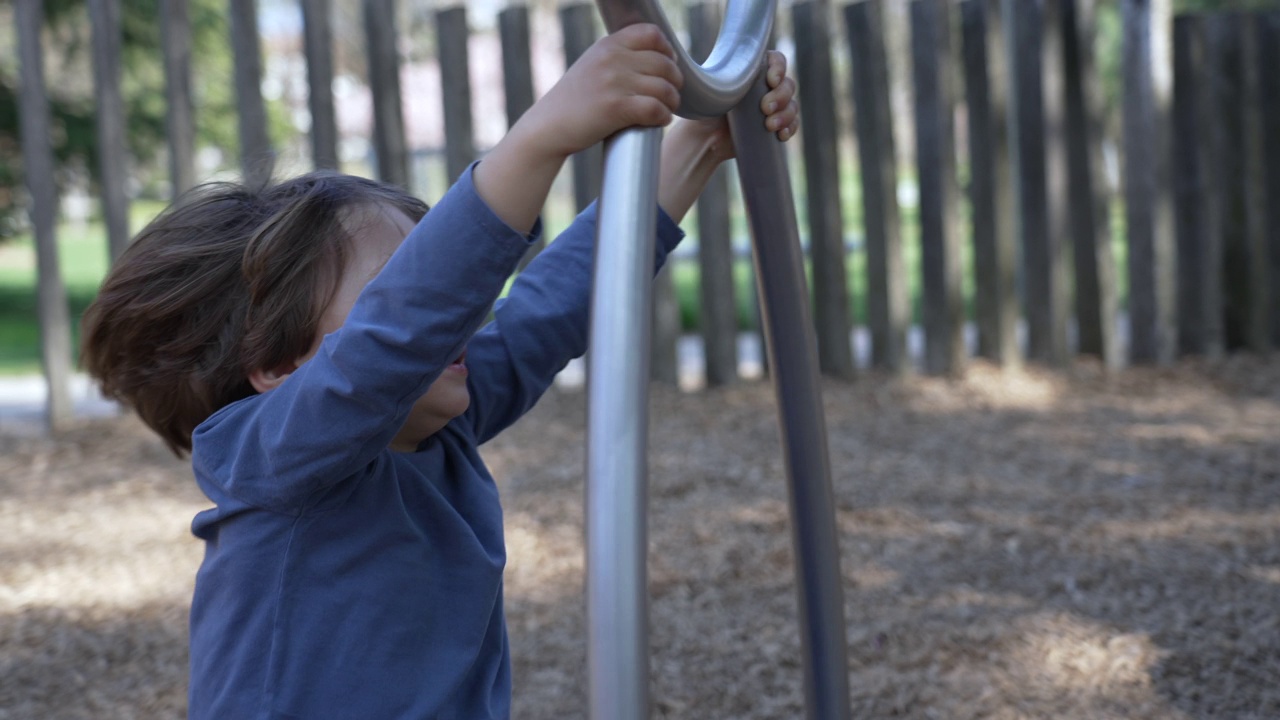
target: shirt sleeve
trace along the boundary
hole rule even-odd
[[[200,425],[193,435],[193,466],[202,483],[215,482],[221,491],[251,505],[272,508],[296,506],[313,493],[351,475],[374,460],[403,425],[414,403],[457,356],[487,315],[493,301],[529,245],[529,238],[506,226],[476,194],[469,170],[409,234],[379,274],[364,288],[341,329],[325,337],[316,355],[296,369],[279,387],[225,407]]]
[[[463,419],[469,422],[479,444],[485,442],[516,421],[533,406],[569,361],[587,352],[590,296],[593,278],[597,207],[594,202],[553,242],[530,263],[513,284],[507,298],[496,306],[494,320],[484,327],[469,344],[467,351],[471,405]],[[677,224],[659,207],[655,248],[655,273],[684,236]]]

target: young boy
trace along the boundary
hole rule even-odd
[[[394,187],[334,173],[316,173],[262,189],[223,184],[203,188],[176,204],[141,232],[109,277],[85,318],[85,363],[107,392],[133,408],[175,452],[190,451],[197,482],[216,507],[197,514],[192,531],[207,544],[191,608],[189,715],[193,718],[485,718],[509,716],[511,681],[501,589],[505,555],[499,494],[476,449],[527,411],[570,359],[585,352],[595,210],[586,211],[520,275],[488,326],[479,327],[540,226],[536,217],[565,158],[627,126],[670,123],[681,81],[672,50],[656,27],[638,24],[601,39],[432,210]],[[723,121],[679,122],[667,133],[662,152],[658,261],[680,241],[679,222],[717,165],[733,153]],[[797,110],[782,56],[772,53],[763,122],[784,141],[795,133]]]

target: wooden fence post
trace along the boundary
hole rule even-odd
[[[1260,299],[1270,310],[1270,345],[1272,349],[1280,349],[1280,74],[1274,71],[1280,67],[1280,10],[1259,14],[1257,21],[1258,66],[1261,70],[1261,102],[1264,109],[1263,130],[1267,196],[1265,203],[1267,209],[1265,232],[1268,247],[1265,261],[1268,265],[1270,278],[1270,296]]]
[[[1070,351],[1067,336],[1071,302],[1071,280],[1068,274],[1070,221],[1068,217],[1067,152],[1065,121],[1065,90],[1062,13],[1062,0],[1044,0],[1042,59],[1042,77],[1044,96],[1045,163],[1049,233],[1044,239],[1044,265],[1034,274],[1048,279],[1046,285],[1037,291],[1046,294],[1048,324],[1046,328],[1049,353],[1048,362],[1057,367],[1065,367],[1070,361]]]
[[[442,78],[443,113],[446,139],[446,165],[448,185],[454,183],[475,159],[475,153],[473,137],[468,47],[469,32],[465,4],[439,10],[436,15],[437,45]]]
[[[248,184],[257,185],[268,181],[273,171],[274,159],[267,128],[266,110],[261,91],[261,46],[256,13],[257,5],[256,0],[230,0],[230,30],[234,60],[234,70],[238,117],[240,156],[243,176]]]
[[[961,5],[966,95],[968,114],[970,181],[969,193],[973,212],[973,240],[975,285],[974,306],[978,338],[978,354],[1004,367],[1019,363],[1016,328],[1018,317],[1013,219],[1013,195],[1008,140],[1008,82],[998,0],[965,0]]]
[[[963,370],[965,359],[963,334],[964,312],[961,281],[961,247],[958,231],[958,194],[953,121],[954,103],[952,76],[951,30],[947,0],[911,0],[912,55],[916,96],[916,130],[920,193],[920,216],[923,283],[923,319],[925,335],[925,371],[932,374],[957,374]]]
[[[59,269],[56,232],[57,194],[54,176],[54,161],[50,137],[50,116],[44,76],[41,36],[44,23],[43,0],[16,0],[14,7],[15,34],[17,38],[21,83],[19,99],[19,121],[25,182],[31,203],[29,212],[35,238],[38,280],[36,289],[43,371],[47,386],[46,419],[50,430],[63,429],[74,416],[69,387],[71,364],[71,340],[69,312],[64,288]]]
[[[895,373],[905,372],[910,366],[906,342],[907,330],[911,323],[909,291],[903,255],[900,211],[897,198],[897,167],[882,0],[866,0],[844,6],[851,65],[851,84],[857,134],[864,219],[866,264],[867,312],[872,341],[872,366]]]
[[[1216,235],[1217,245],[1213,249],[1220,259],[1219,283],[1221,304],[1217,311],[1220,316],[1223,349],[1234,350],[1243,347],[1246,339],[1249,274],[1247,243],[1246,167],[1243,117],[1241,110],[1244,101],[1242,44],[1243,36],[1243,17],[1235,13],[1215,13],[1206,17],[1206,43],[1211,71],[1209,114],[1212,131],[1212,162],[1214,166],[1209,189],[1216,197],[1211,207],[1216,213],[1210,233]]]
[[[1045,45],[1056,46],[1056,36],[1046,34],[1046,0],[1006,0],[1004,7],[1009,28],[1009,62],[1014,71],[1014,80],[1010,84],[1010,97],[1015,186],[1018,190],[1018,233],[1023,256],[1023,303],[1027,324],[1027,359],[1052,364],[1066,363],[1065,307],[1062,295],[1060,268],[1061,244],[1060,219],[1053,214],[1051,176],[1057,165],[1049,143],[1061,143],[1045,100],[1057,101],[1053,91],[1062,88],[1047,80],[1046,60],[1054,55]]]
[[[528,6],[524,5],[512,5],[499,12],[499,30],[501,43],[505,107],[508,128],[512,127],[516,122],[534,103],[534,99]],[[545,247],[545,238],[540,237],[522,259],[519,266],[520,271]]]
[[[1174,57],[1173,141],[1170,145],[1178,260],[1178,354],[1207,354],[1211,352],[1210,328],[1217,326],[1221,305],[1220,296],[1210,301],[1210,290],[1218,288],[1220,283],[1220,262],[1211,260],[1210,253],[1214,237],[1209,223],[1216,214],[1210,205],[1216,201],[1216,193],[1209,192],[1208,179],[1212,170],[1212,125],[1204,122],[1205,89],[1209,82],[1203,18],[1199,15],[1184,15],[1174,19]]]
[[[721,386],[735,382],[738,378],[737,330],[738,322],[734,270],[735,260],[731,234],[729,200],[730,168],[722,165],[714,174],[697,202],[697,216],[700,292],[699,324],[704,344],[704,368],[707,388]],[[704,62],[712,50],[720,25],[718,5],[713,2],[698,2],[689,7],[690,54],[696,62]]]
[[[803,148],[805,163],[809,247],[813,280],[814,320],[818,344],[819,366],[824,375],[851,380],[855,374],[852,351],[849,299],[840,194],[839,151],[836,123],[835,96],[830,53],[831,40],[830,5],[826,0],[801,0],[792,6],[796,51],[797,84],[805,89],[805,109],[801,115]]]
[[[681,329],[681,319],[672,276],[672,263],[667,263],[654,278],[651,341],[651,380],[673,386],[679,385],[679,368],[678,345]]]
[[[1128,256],[1130,343],[1130,358],[1135,363],[1167,363],[1172,357],[1174,331],[1168,306],[1169,290],[1169,224],[1164,216],[1168,211],[1162,142],[1166,138],[1164,100],[1155,77],[1156,53],[1155,33],[1165,32],[1158,0],[1123,0],[1124,152],[1124,178],[1129,251]]]
[[[166,88],[166,130],[169,154],[171,197],[176,198],[195,184],[195,126],[191,82],[191,34],[186,0],[159,0],[159,13]]]
[[[1027,324],[1027,359],[1058,365],[1066,360],[1064,310],[1055,262],[1060,256],[1060,233],[1051,214],[1050,195],[1050,156],[1048,145],[1051,140],[1046,114],[1045,51],[1045,0],[1005,0],[1003,8],[1008,44],[1008,60],[1013,70],[1010,89],[1011,151],[1017,195],[1017,225],[1023,256],[1022,294]]]
[[[1099,357],[1107,368],[1115,368],[1121,364],[1115,325],[1117,311],[1114,258],[1111,242],[1109,214],[1110,195],[1104,174],[1103,151],[1102,89],[1093,60],[1095,16],[1095,0],[1061,0],[1067,156],[1068,174],[1068,216],[1074,253],[1076,315],[1079,335],[1078,352]]]
[[[1270,349],[1271,316],[1276,311],[1269,304],[1273,279],[1270,272],[1267,232],[1267,207],[1268,193],[1265,163],[1266,143],[1264,137],[1264,108],[1265,82],[1275,75],[1277,67],[1260,65],[1262,49],[1259,43],[1267,39],[1258,31],[1260,18],[1253,13],[1242,18],[1244,35],[1241,50],[1243,62],[1242,82],[1244,86],[1244,101],[1242,105],[1245,170],[1246,233],[1244,251],[1248,268],[1248,301],[1245,307],[1245,344],[1252,352],[1265,355]]]
[[[499,27],[502,50],[505,108],[507,122],[509,129],[533,105],[535,93],[533,83],[528,5],[512,5],[499,12]]]
[[[304,52],[307,66],[308,92],[308,104],[311,122],[310,135],[314,168],[339,168],[337,127],[332,85],[334,77],[331,14],[331,0],[302,0]]]
[[[364,19],[369,79],[373,99],[374,143],[379,179],[406,189],[410,188],[409,159],[402,108],[399,71],[400,65],[395,0],[363,0]]]
[[[110,257],[114,260],[124,251],[130,240],[129,216],[127,147],[125,130],[126,116],[121,90],[121,53],[122,33],[120,0],[89,0],[88,5],[92,28],[94,88],[99,190],[107,233]]]
[[[572,65],[591,45],[597,37],[595,25],[595,8],[593,4],[577,3],[561,7],[559,13],[562,29],[566,67]],[[578,212],[584,209],[600,195],[603,161],[603,144],[597,144],[574,155],[571,161],[575,205]]]

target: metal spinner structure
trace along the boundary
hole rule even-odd
[[[705,63],[697,65],[675,35],[657,0],[596,0],[609,32],[643,21],[660,26],[675,49],[684,79],[679,115],[696,119],[728,115],[749,222],[767,351],[779,409],[782,446],[787,465],[793,546],[798,578],[799,623],[804,661],[804,691],[808,718],[846,718],[850,715],[843,601],[826,432],[811,318],[794,203],[782,144],[763,125],[758,107],[765,92],[764,55],[774,20],[777,0],[729,0],[715,47]],[[640,720],[648,717],[647,448],[650,323],[660,128],[632,128],[606,142],[590,326],[592,355],[588,370],[587,525],[587,591],[590,718]]]

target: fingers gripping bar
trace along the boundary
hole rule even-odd
[[[764,57],[777,0],[730,0],[715,47],[704,65],[695,64],[672,30],[657,0],[596,0],[610,33],[636,22],[651,22],[666,32],[684,77],[679,114],[689,117],[716,117],[728,113],[750,227],[769,363],[779,408],[782,443],[787,469],[808,718],[846,718],[850,716],[842,590],[826,434],[812,325],[793,198],[782,144],[764,127],[758,107],[765,92]],[[590,714],[593,719],[642,720],[648,717],[647,475],[649,347],[660,128],[633,128],[606,142],[590,325],[592,356],[588,365],[587,536],[588,673]]]

